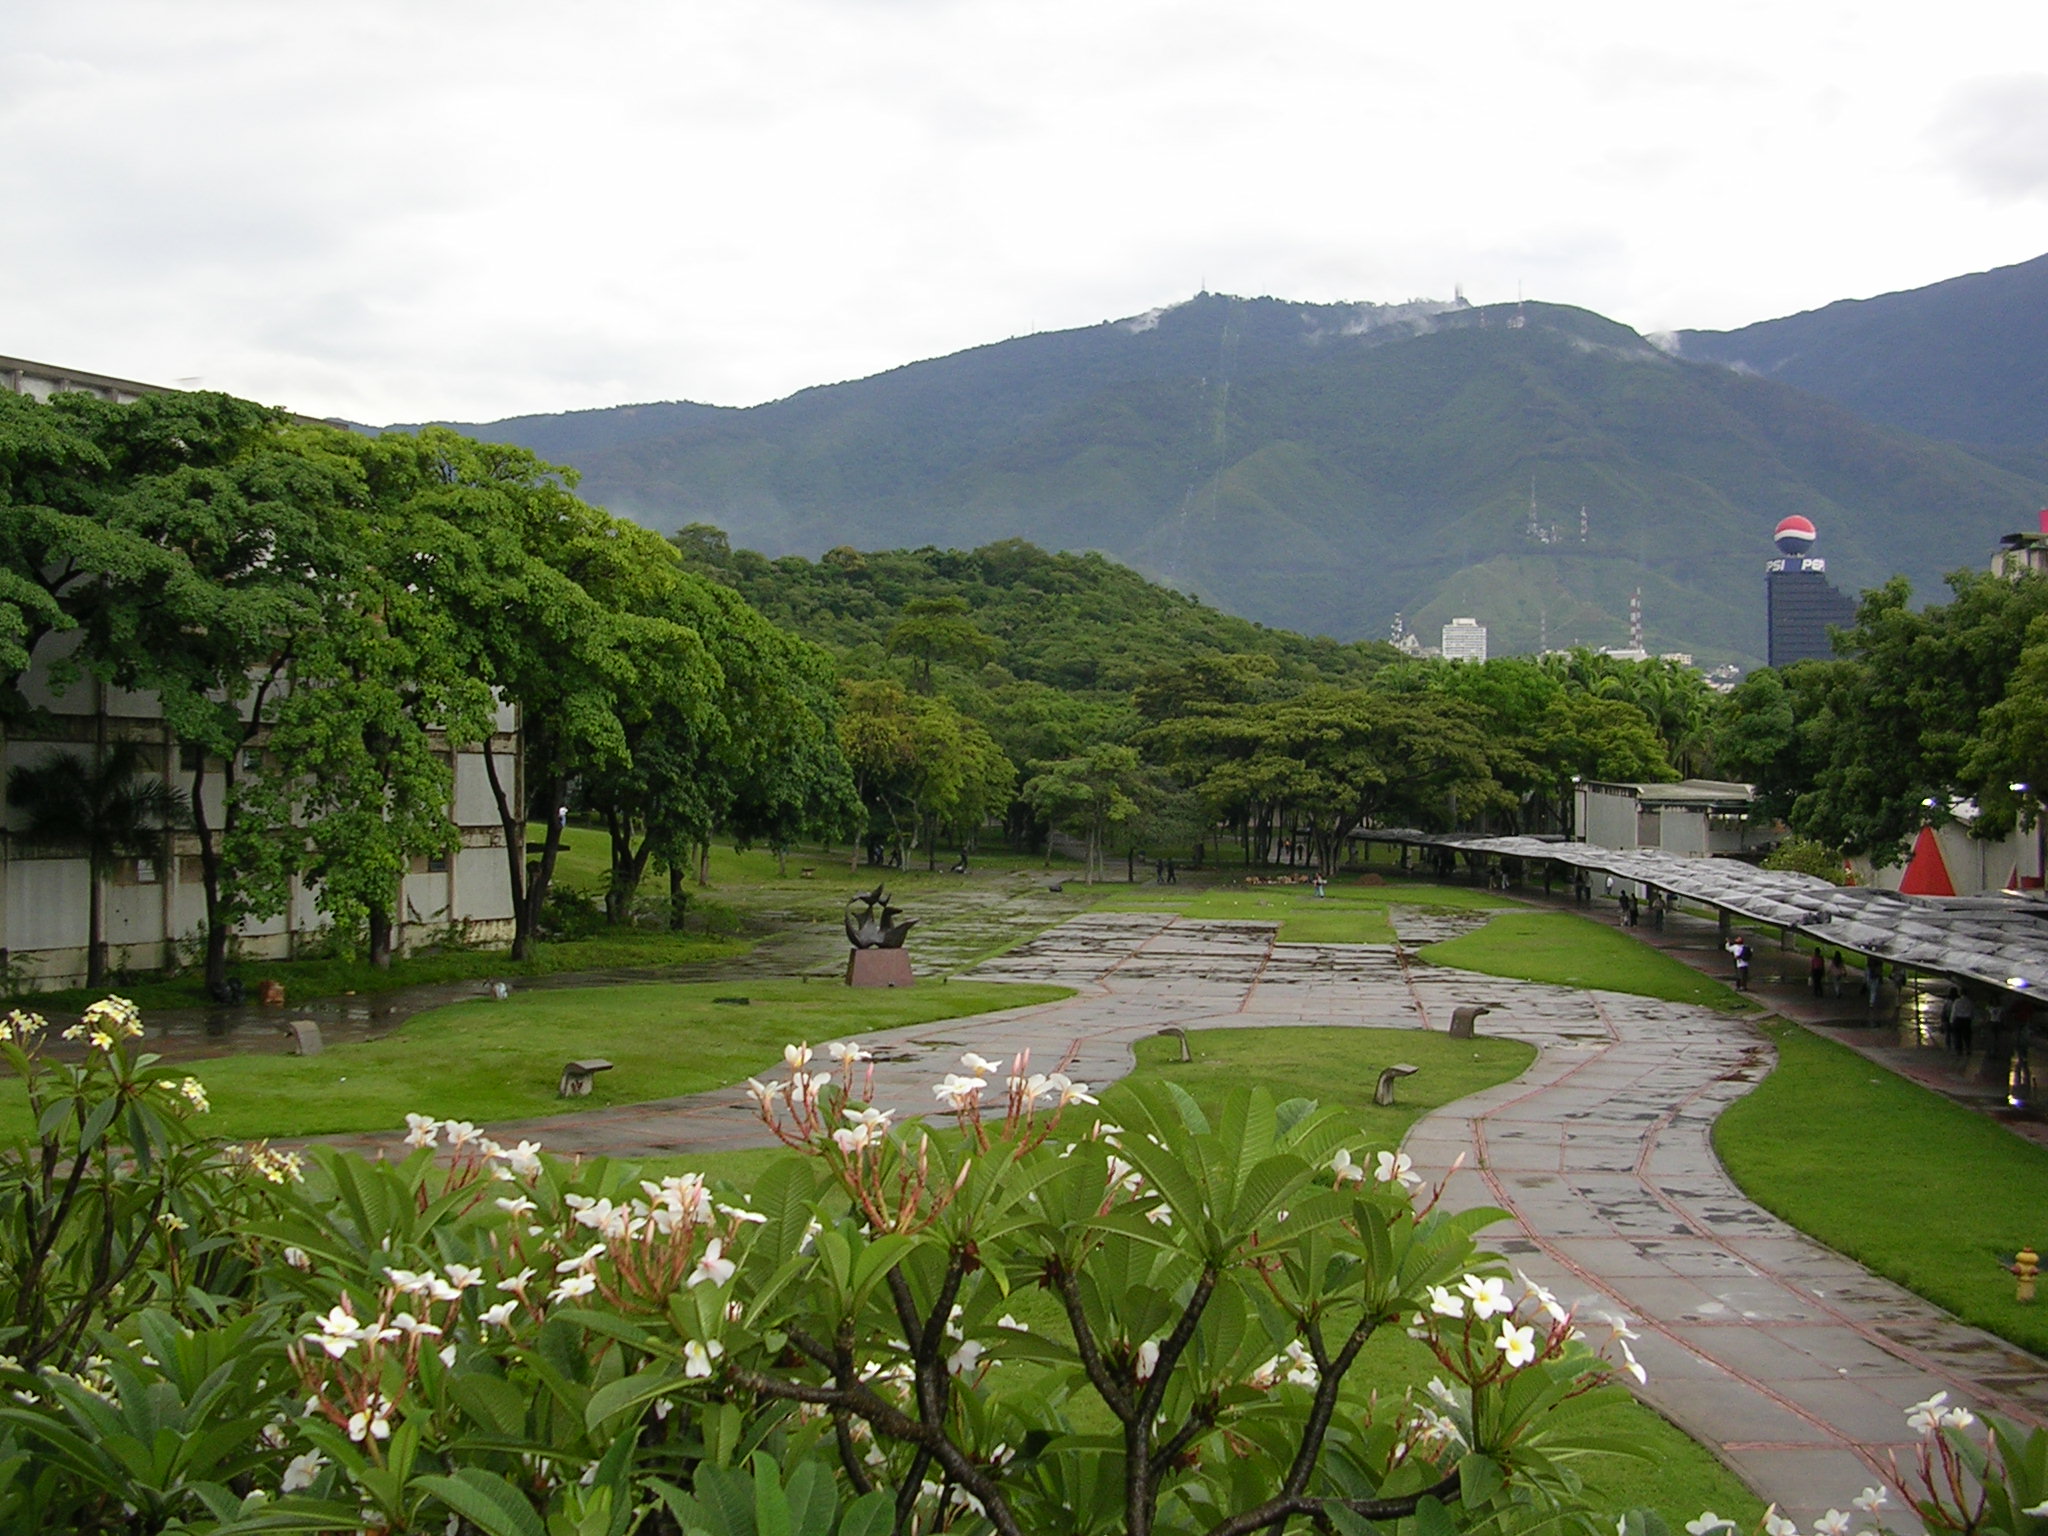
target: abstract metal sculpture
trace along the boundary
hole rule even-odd
[[[844,914],[844,926],[851,946],[857,950],[902,948],[908,932],[918,920],[896,921],[901,909],[890,904],[885,887],[880,884],[871,891],[858,895],[847,902]]]
[[[911,985],[914,979],[904,941],[917,920],[899,920],[901,910],[890,903],[884,885],[848,900],[842,917],[850,947],[845,983],[855,987],[890,987]]]

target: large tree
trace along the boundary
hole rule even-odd
[[[163,861],[171,827],[184,810],[183,798],[159,777],[148,776],[139,747],[125,739],[92,756],[63,750],[13,769],[7,781],[7,801],[26,816],[25,839],[30,843],[82,851],[88,863],[88,911],[87,986],[102,987],[108,973],[105,928],[105,886],[115,861],[132,855]]]

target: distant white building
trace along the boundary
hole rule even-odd
[[[1446,660],[1469,660],[1485,662],[1488,655],[1488,632],[1486,627],[1472,617],[1459,617],[1442,627],[1441,654]]]
[[[1575,784],[1575,840],[1617,850],[1652,848],[1674,854],[1700,857],[1738,855],[1755,850],[1771,841],[1769,830],[1749,823],[1756,795],[1753,786],[1736,782],[1690,779],[1660,784],[1583,780]]]

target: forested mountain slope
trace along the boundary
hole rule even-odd
[[[1796,511],[1817,521],[1838,582],[1856,589],[1901,571],[1926,590],[1949,568],[1980,563],[1997,539],[2048,499],[2048,478],[1866,422],[1833,404],[1772,381],[1670,356],[1593,313],[1557,306],[1308,306],[1207,295],[1135,320],[1005,342],[744,410],[661,404],[467,427],[479,435],[520,442],[579,468],[588,497],[658,529],[711,522],[739,545],[773,554],[930,545],[960,548],[1017,537],[1054,549],[1100,550],[1229,610],[1279,627],[1346,638],[1384,635],[1397,612],[1426,637],[1456,613],[1489,623],[1496,651],[1625,643],[1629,595],[1641,587],[1651,647],[1692,649],[1704,659],[1760,660],[1763,617],[1761,567],[1776,520]]]
[[[1680,332],[1681,356],[1741,367],[1824,396],[1876,422],[1942,439],[2009,448],[2048,449],[2048,255],[2030,261],[1863,300],[1841,300],[1825,307],[1724,332]]]

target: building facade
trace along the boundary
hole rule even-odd
[[[467,943],[510,943],[514,916],[504,832],[480,745],[447,753],[454,790],[450,810],[457,845],[449,858],[417,858],[395,894],[393,946],[403,949],[456,936]],[[201,765],[165,725],[156,695],[112,687],[86,674],[60,688],[55,680],[80,640],[76,632],[47,636],[37,647],[18,688],[32,713],[0,738],[0,784],[16,769],[67,751],[91,758],[118,742],[134,743],[147,772],[189,797]],[[35,988],[79,985],[86,978],[91,873],[79,850],[31,843],[22,812],[0,809],[0,962],[17,984]],[[202,950],[206,910],[196,833],[173,832],[165,860],[125,858],[104,876],[104,926],[110,970],[154,970],[190,964]],[[328,938],[329,925],[310,888],[294,880],[285,911],[267,921],[241,925],[233,947],[244,960],[287,959]],[[0,387],[40,399],[68,391],[84,391],[120,404],[165,391],[159,387],[0,357]],[[490,747],[515,805],[524,805],[518,710],[501,705]],[[225,766],[209,762],[200,781],[210,825],[219,827],[225,807]],[[238,774],[262,773],[266,765],[260,732],[245,749]]]
[[[1488,629],[1473,617],[1458,617],[1441,628],[1441,653],[1445,660],[1468,660],[1482,662],[1488,659]]]

